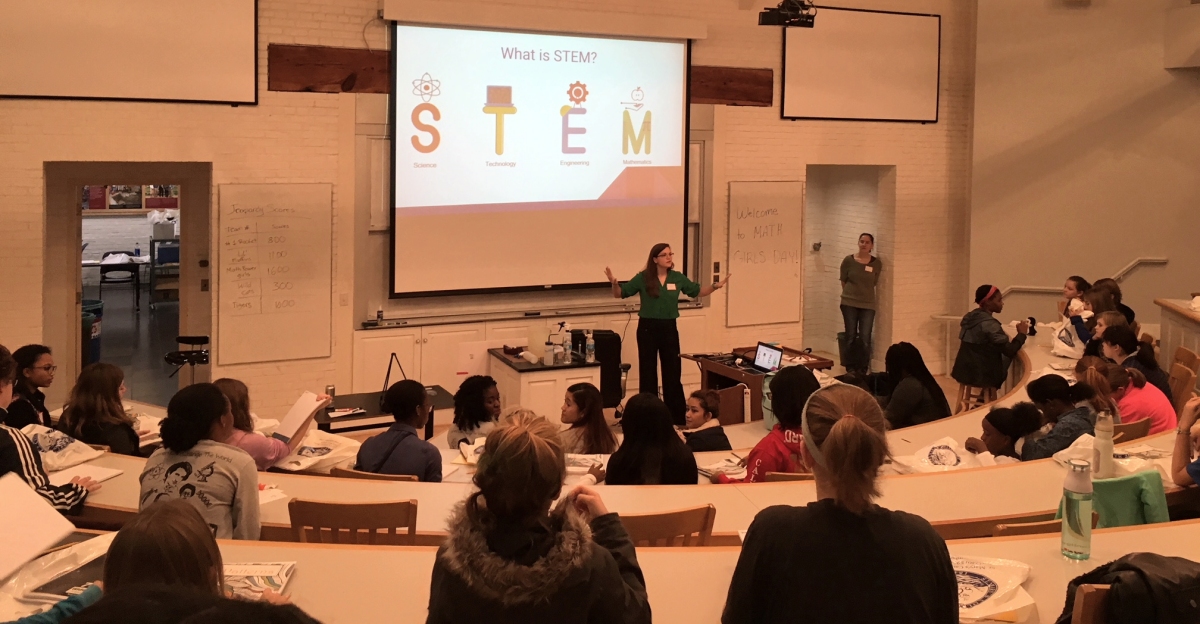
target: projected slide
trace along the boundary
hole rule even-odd
[[[683,228],[686,55],[685,43],[404,26],[395,27],[394,159],[394,294],[577,285],[602,281],[604,265],[632,275],[654,242],[680,243]],[[581,244],[567,259],[559,242],[555,264],[544,262],[543,237],[568,233]],[[452,266],[429,262],[430,254],[455,257]]]

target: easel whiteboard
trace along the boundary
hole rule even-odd
[[[326,357],[331,356],[332,225],[332,186],[327,184],[240,184],[219,186],[218,261],[218,322],[217,361],[219,365]]]
[[[801,231],[804,190],[804,182],[731,182],[729,186],[729,240],[726,272],[732,276],[727,286],[727,327],[780,323],[799,322],[801,317],[802,236]]]

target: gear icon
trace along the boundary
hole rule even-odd
[[[582,105],[586,100],[589,94],[586,84],[578,81],[570,85],[567,94],[571,102],[578,106]]]

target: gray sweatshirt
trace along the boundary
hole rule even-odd
[[[218,539],[235,539],[258,540],[260,536],[260,514],[258,494],[258,473],[254,459],[245,451],[236,447],[206,439],[187,451],[178,454],[162,447],[151,455],[140,478],[141,487],[139,510],[144,509],[161,500],[186,499],[199,511]]]

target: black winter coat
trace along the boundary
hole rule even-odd
[[[993,388],[1000,388],[1004,382],[1011,359],[1018,353],[1026,340],[1026,336],[1019,334],[1010,341],[999,322],[990,313],[978,307],[964,316],[961,322],[960,337],[961,345],[953,367],[951,376],[961,384],[974,387]]]

